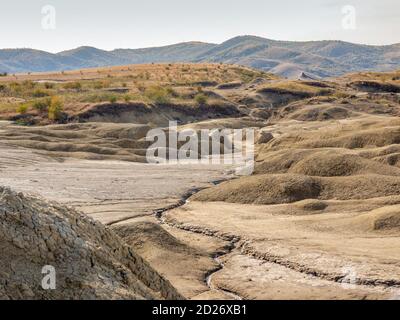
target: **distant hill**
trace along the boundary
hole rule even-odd
[[[387,71],[400,68],[400,44],[385,46],[373,46],[354,44],[341,41],[322,41],[300,42],[278,41],[252,36],[239,36],[220,44],[214,44],[198,42],[190,42],[160,47],[137,49],[118,49],[111,51],[106,51],[91,47],[83,47],[54,54],[42,51],[30,49],[8,49],[0,50],[0,72],[14,73],[70,70],[84,68],[133,64],[169,62],[218,62],[239,64],[274,73],[290,78],[299,78],[305,74],[312,78],[320,78],[341,75],[345,73],[356,71]]]

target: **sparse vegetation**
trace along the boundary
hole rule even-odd
[[[152,86],[145,89],[145,96],[150,100],[155,103],[160,104],[165,104],[170,102],[171,95],[170,94],[167,89],[159,86]]]
[[[325,90],[329,91],[332,88],[326,88],[295,81],[268,81],[277,77],[266,73],[248,68],[233,65],[217,64],[170,64],[139,65],[134,68],[104,68],[73,71],[69,71],[59,75],[50,81],[41,80],[42,75],[33,74],[21,76],[19,80],[4,81],[0,88],[0,99],[6,99],[0,102],[0,114],[7,118],[12,117],[12,114],[20,114],[16,109],[23,104],[27,104],[27,112],[30,118],[29,123],[48,123],[48,119],[58,122],[60,117],[71,115],[71,119],[79,110],[95,108],[97,104],[107,103],[112,104],[138,102],[150,105],[172,105],[184,108],[189,108],[208,105],[210,100],[223,111],[229,102],[231,94],[235,92],[240,96],[246,87],[254,87],[254,94],[258,90],[264,88],[272,88],[278,92],[303,93],[295,99],[310,99],[317,96]],[[324,97],[337,98],[334,95],[338,90]],[[218,91],[220,87],[228,87],[229,89]],[[255,84],[249,84],[256,79]],[[23,107],[20,111],[24,112]]]
[[[200,93],[195,96],[195,100],[198,105],[203,105],[207,104],[208,99],[206,95],[202,93]]]
[[[29,104],[25,103],[23,104],[22,104],[18,106],[16,111],[20,114],[26,114],[29,108]]]
[[[73,90],[80,91],[82,88],[82,84],[80,82],[76,81],[75,82],[71,82],[67,83],[63,86],[65,90],[66,89],[69,90]]]
[[[322,95],[327,95],[333,93],[333,91],[329,89],[312,86],[308,85],[304,83],[292,81],[286,81],[284,82],[274,83],[265,86],[258,91],[261,93],[267,93],[288,94],[296,95],[300,96],[307,97]]]
[[[62,115],[64,104],[63,100],[59,97],[58,96],[54,96],[51,98],[50,105],[48,111],[48,118],[53,121],[55,121],[60,120]]]
[[[109,98],[109,102],[113,104],[117,102],[118,98],[117,100],[117,96],[113,95],[112,94]]]
[[[32,92],[32,97],[39,98],[46,97],[50,95],[48,92],[48,91],[41,89],[36,89],[36,90]]]
[[[33,102],[32,104],[32,108],[40,112],[47,112],[49,108],[51,105],[52,99],[50,98],[46,98],[44,99],[38,100]]]

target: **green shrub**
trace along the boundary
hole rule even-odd
[[[116,103],[118,99],[117,98],[115,95],[111,95],[109,98],[109,102],[114,104],[115,103]]]
[[[80,91],[82,88],[82,84],[80,82],[76,81],[77,82],[71,82],[64,84],[63,88],[69,90],[73,90]]]
[[[167,94],[172,97],[179,97],[179,96],[178,92],[171,87],[167,87],[166,90]]]
[[[90,103],[113,102],[111,103],[113,103],[117,101],[118,100],[118,96],[114,94],[107,92],[101,92],[99,93],[95,93],[81,96],[78,100],[79,102]]]
[[[145,89],[145,96],[152,101],[156,103],[161,104],[169,103],[170,99],[170,95],[168,92],[168,90],[162,87],[158,86],[152,86]]]
[[[18,106],[16,111],[20,114],[26,114],[29,108],[29,104],[25,103],[23,104],[22,104]]]
[[[17,95],[21,93],[22,91],[22,85],[21,87],[20,83],[16,82],[12,82],[9,84],[10,92],[11,90],[11,95]]]
[[[96,81],[92,83],[93,88],[95,89],[99,89],[108,88],[110,85],[110,81],[106,80],[102,80],[104,81]]]
[[[48,118],[51,120],[56,121],[60,119],[62,115],[64,104],[61,98],[57,96],[53,96],[51,99],[50,104],[48,111]]]
[[[32,92],[32,96],[36,98],[40,98],[49,96],[49,93],[46,91],[41,89],[37,89]]]
[[[45,82],[44,85],[45,89],[53,89],[55,85],[54,84],[54,83]]]
[[[200,93],[196,95],[194,99],[195,99],[196,103],[199,105],[203,105],[207,104],[208,98],[207,96],[201,93]]]
[[[36,83],[32,81],[28,80],[26,80],[22,82],[22,86],[27,89],[34,89],[36,87]]]
[[[47,98],[45,99],[44,99],[33,102],[32,107],[38,111],[40,112],[44,112],[48,111],[49,108],[51,104],[51,98]]]

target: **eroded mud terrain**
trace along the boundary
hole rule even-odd
[[[275,79],[220,85],[211,90],[235,112],[208,119],[201,114],[203,109],[194,107],[189,118],[183,116],[179,129],[226,128],[254,128],[256,132],[256,165],[252,176],[238,177],[230,166],[178,165],[151,165],[143,162],[147,145],[143,138],[153,123],[132,123],[138,114],[132,114],[128,123],[109,123],[114,119],[97,116],[94,122],[59,124],[36,127],[23,127],[7,122],[0,123],[0,185],[73,207],[106,226],[110,232],[143,259],[168,285],[142,290],[138,297],[160,297],[160,288],[172,287],[168,292],[191,299],[400,299],[400,119],[399,95],[391,89],[399,87],[397,74],[359,74],[328,81],[287,82]],[[164,120],[171,120],[172,114],[166,111]],[[23,287],[18,293],[31,292]]]

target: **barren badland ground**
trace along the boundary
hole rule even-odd
[[[322,81],[311,80],[291,81],[251,69],[221,64],[156,64],[96,69],[49,74],[28,74],[0,78],[0,201],[0,298],[93,299],[101,298],[130,299],[400,299],[400,83],[400,73],[360,73]],[[167,126],[170,120],[178,121],[179,129],[252,128],[256,130],[256,165],[252,176],[236,176],[233,166],[196,164],[166,165],[146,163],[146,150],[152,144],[144,139],[150,129]],[[54,265],[59,274],[58,287],[53,291],[45,291],[40,286],[43,265]]]

